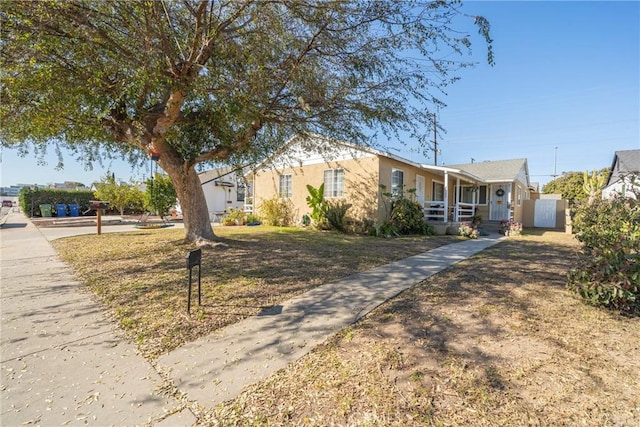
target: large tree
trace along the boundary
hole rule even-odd
[[[110,0],[24,1],[4,0],[2,6],[0,137],[3,146],[19,146],[22,152],[42,153],[49,146],[68,148],[88,163],[119,153],[132,161],[152,154],[172,180],[183,210],[187,241],[213,240],[214,236],[195,166],[209,162],[241,162],[265,156],[292,134],[313,132],[368,145],[376,133],[392,141],[404,138],[420,139],[428,149],[427,132],[431,124],[433,105],[438,103],[444,86],[456,80],[455,71],[470,64],[452,54],[466,55],[471,47],[464,19],[472,19],[488,44],[488,61],[492,62],[488,22],[483,18],[463,15],[460,2],[432,1],[205,0],[159,1]]]

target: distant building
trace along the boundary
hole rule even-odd
[[[635,191],[640,191],[640,150],[624,150],[620,151],[616,151],[610,169],[608,180],[603,189],[602,194],[602,198],[611,198],[615,194],[625,194],[633,197]]]

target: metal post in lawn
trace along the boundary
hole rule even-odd
[[[201,305],[201,263],[202,249],[197,249],[189,252],[186,258],[186,262],[188,271],[188,290],[187,313],[190,314],[191,298],[192,276],[192,271],[193,267],[198,266],[198,305]]]

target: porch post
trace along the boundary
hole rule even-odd
[[[460,200],[459,199],[460,181],[459,177],[456,177],[456,185],[454,191],[455,191],[454,200],[455,205],[454,208],[454,219],[453,217],[454,222],[458,222],[459,218],[459,204]]]
[[[446,223],[448,220],[448,171],[445,170],[444,173],[444,216],[443,221]]]

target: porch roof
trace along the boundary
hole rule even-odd
[[[528,180],[528,173],[527,160],[523,158],[517,159],[477,162],[465,164],[452,165],[448,167],[458,168],[476,176],[481,180],[488,183],[503,182],[511,182],[517,180],[523,168]]]

